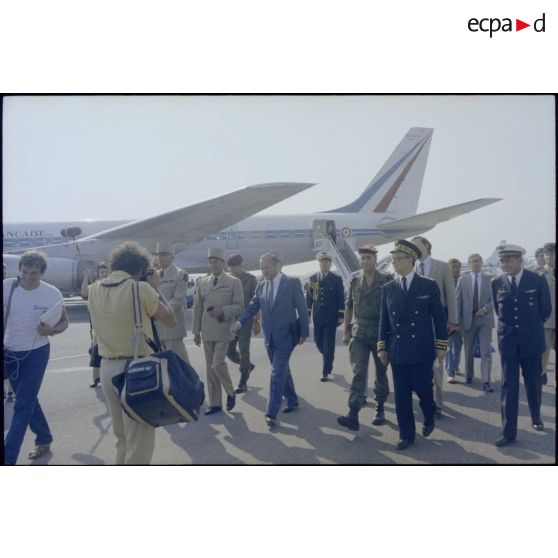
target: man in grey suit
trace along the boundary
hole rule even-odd
[[[446,262],[434,259],[431,256],[432,245],[426,238],[419,236],[413,238],[411,242],[421,250],[421,258],[417,261],[415,270],[418,274],[432,279],[437,283],[441,296],[441,300],[445,313],[447,321],[447,329],[450,334],[458,327],[457,305],[455,289],[455,284],[452,275],[450,267]],[[435,388],[434,397],[437,408],[436,413],[437,418],[442,418],[443,394],[443,376],[444,378],[443,366],[439,366],[437,362],[434,363],[434,384]]]
[[[458,314],[463,333],[465,357],[466,383],[471,383],[474,375],[474,361],[475,345],[478,337],[481,357],[481,375],[484,391],[490,393],[494,391],[490,384],[491,377],[492,355],[491,341],[494,324],[493,306],[491,288],[491,276],[481,272],[483,259],[479,254],[471,254],[467,260],[471,271],[464,274],[459,280],[457,286],[457,300]]]

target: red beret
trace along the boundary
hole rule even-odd
[[[243,261],[243,257],[240,254],[236,253],[237,254],[232,254],[227,260],[227,265],[232,266],[240,265]]]

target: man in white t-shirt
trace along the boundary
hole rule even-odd
[[[41,280],[47,266],[46,255],[36,251],[28,251],[21,256],[19,263],[20,276],[16,279],[6,279],[3,283],[4,317],[4,374],[8,377],[16,397],[13,416],[4,444],[5,464],[15,465],[28,425],[36,437],[35,448],[29,455],[29,459],[37,459],[50,451],[50,445],[53,439],[47,422],[38,400],[38,395],[49,359],[50,346],[48,337],[62,332],[68,328],[68,316],[63,304],[63,296],[57,288]]]

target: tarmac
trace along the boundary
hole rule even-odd
[[[237,396],[237,406],[231,411],[200,417],[199,421],[158,428],[153,463],[173,465],[358,464],[424,465],[429,464],[511,464],[515,465],[554,464],[556,460],[556,417],[555,356],[552,352],[548,386],[544,386],[541,413],[545,428],[542,433],[532,429],[524,389],[520,388],[518,436],[516,444],[500,448],[493,444],[501,429],[500,404],[501,370],[498,353],[494,353],[492,374],[494,393],[483,393],[480,378],[480,362],[476,360],[476,375],[472,384],[465,384],[464,376],[460,375],[456,384],[444,384],[444,417],[436,421],[436,428],[427,440],[420,435],[422,415],[414,396],[417,437],[414,445],[403,451],[395,450],[398,434],[393,395],[389,396],[386,406],[386,424],[372,427],[371,421],[374,415],[373,391],[369,386],[368,405],[360,413],[360,431],[352,432],[338,425],[335,418],[348,412],[347,401],[352,375],[346,346],[342,344],[339,329],[332,381],[321,382],[321,357],[311,339],[296,348],[291,359],[291,368],[300,401],[300,408],[292,414],[279,414],[277,427],[271,430],[265,425],[264,415],[269,387],[270,367],[261,334],[252,340],[252,361],[256,366],[250,378],[248,392]],[[68,304],[71,324],[67,332],[51,339],[51,356],[39,398],[54,437],[51,452],[36,461],[27,460],[27,455],[33,449],[34,437],[28,429],[17,465],[110,465],[115,463],[115,444],[110,417],[101,387],[90,389],[91,369],[88,365],[89,326],[85,304],[71,300]],[[186,345],[193,366],[206,384],[203,349],[193,345],[193,336],[188,334]],[[12,415],[13,403],[4,403],[4,431],[8,428]],[[229,370],[235,386],[239,378],[238,366],[229,362]],[[373,363],[368,384],[373,385]],[[394,385],[389,370],[390,388]]]

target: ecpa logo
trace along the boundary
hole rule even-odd
[[[515,21],[515,30],[512,22],[512,18],[484,18],[480,19],[474,18],[469,19],[468,24],[469,31],[474,32],[488,32],[491,39],[495,32],[507,32],[520,31],[529,27],[532,27],[535,32],[545,32],[545,13],[543,13],[541,17],[535,20],[532,25],[516,18]]]

